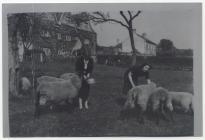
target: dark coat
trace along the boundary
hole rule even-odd
[[[84,75],[91,74],[93,70],[93,60],[90,56],[88,59],[88,61],[87,68],[85,68],[84,60],[84,56],[83,58],[82,56],[78,58],[76,62],[75,69],[76,73],[79,75],[82,80],[82,87],[80,88],[79,95],[78,97],[84,99],[82,100],[87,100],[88,96],[89,96],[90,86],[87,82],[83,77]]]
[[[88,63],[87,69],[84,68],[84,64],[85,66],[84,61],[84,57],[82,56],[78,58],[76,62],[75,69],[76,73],[81,77],[84,75],[87,75],[89,72],[91,74],[93,70],[93,60],[90,56],[88,59],[89,62]]]

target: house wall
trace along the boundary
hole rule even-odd
[[[49,27],[45,25],[44,28],[45,31],[41,31],[43,32],[42,35],[51,41],[55,42],[57,42],[52,44],[52,47],[58,47],[59,49],[59,51],[58,51],[60,55],[63,54],[64,56],[65,52],[67,56],[71,50],[72,52],[73,47],[77,46],[76,45],[69,42],[73,42],[78,35],[76,33],[76,29],[74,25],[75,24],[69,23],[63,17],[62,20],[61,24],[55,26],[59,28],[47,28]],[[80,41],[82,41],[87,39],[90,43],[89,44],[90,54],[95,57],[96,53],[97,36],[96,34],[92,29],[90,25],[91,24],[82,24],[78,27],[77,27],[81,37],[82,37],[83,40]],[[55,23],[53,17],[51,14],[47,14],[48,18],[43,19],[46,20],[51,21],[51,25],[53,24],[54,26]],[[47,31],[48,31],[50,35],[49,37]],[[64,48],[66,47],[71,47],[69,48]],[[49,47],[49,44],[48,45]]]
[[[136,35],[134,35],[135,48],[136,48],[139,53],[146,55],[152,56],[156,56],[156,46],[147,42],[142,38]],[[122,51],[124,52],[128,52],[132,51],[131,46],[130,39],[128,39],[122,43]]]
[[[144,53],[145,52],[144,45],[145,47],[145,43],[144,39],[141,38],[135,35],[134,36],[134,40],[136,49],[141,53]],[[122,47],[122,51],[124,52],[128,52],[132,51],[130,40],[129,37],[127,40],[123,42]]]
[[[145,47],[144,54],[150,56],[156,56],[156,46],[152,44],[146,42]]]

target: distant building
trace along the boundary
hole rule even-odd
[[[91,56],[95,56],[96,54],[97,35],[96,34],[91,26],[90,22],[85,23],[81,23],[80,25],[76,27],[76,25],[68,18],[67,17],[72,14],[70,13],[62,13],[58,15],[61,15],[57,17],[53,16],[53,13],[46,13],[44,19],[45,23],[43,27],[42,28],[42,37],[46,40],[48,46],[50,45],[52,50],[52,47],[56,47],[58,51],[58,54],[75,55],[75,54],[71,54],[78,49],[82,48],[83,43],[89,42],[88,47]],[[48,26],[49,23],[52,26]],[[80,38],[79,40],[79,36],[80,34]],[[81,41],[81,43],[78,42]]]
[[[137,55],[150,56],[156,56],[156,52],[157,44],[147,38],[145,34],[139,35],[141,34],[135,33],[133,33],[134,39],[135,47],[137,51]],[[129,36],[126,40],[122,41],[122,44],[123,52],[127,52],[124,50],[129,47],[130,49],[131,47],[130,39]]]
[[[90,22],[84,23],[82,23],[76,27],[76,26],[72,21],[67,18],[69,14],[71,15],[71,13],[37,13],[36,15],[37,15],[41,16],[41,25],[39,25],[40,30],[41,28],[40,37],[33,42],[30,47],[32,50],[34,45],[36,50],[37,49],[44,53],[46,57],[50,57],[54,54],[58,55],[67,56],[76,55],[76,53],[75,52],[81,48],[84,42],[90,44],[87,44],[90,55],[94,57],[96,56],[97,35],[92,28]],[[22,47],[22,43],[21,44],[20,42],[19,47],[20,49],[21,47],[20,58],[22,62],[22,53],[24,53],[24,48]],[[83,43],[79,43],[80,40]]]
[[[103,46],[98,46],[96,50],[97,51],[97,55],[119,55],[122,51],[122,43],[120,43],[115,46],[111,46],[107,47]]]

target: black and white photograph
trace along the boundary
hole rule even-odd
[[[76,4],[32,4],[2,4],[3,35],[3,76],[9,82],[4,82],[3,101],[4,137],[10,137],[167,137],[190,136],[202,136],[202,130],[202,52],[202,3],[128,3]]]

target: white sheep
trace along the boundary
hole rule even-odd
[[[61,75],[60,78],[66,80],[70,79],[75,86],[80,89],[82,84],[80,77],[76,74],[74,73],[65,73]]]
[[[37,88],[37,92],[36,109],[36,113],[38,116],[39,108],[39,103],[42,104],[44,104],[48,102],[57,103],[71,99],[71,100],[76,97],[77,97],[79,90],[81,86],[81,79],[80,81],[79,77],[75,77],[75,76],[70,79],[65,80],[65,79],[58,78],[47,76],[42,76],[38,78],[37,81],[39,84]]]
[[[78,92],[79,89],[77,88],[76,87],[71,81],[72,80],[66,80],[62,81],[58,81],[50,82],[44,83],[46,82],[41,83],[37,88],[37,92],[41,92],[39,93],[47,96],[48,96],[48,100],[54,101],[56,102],[70,98],[73,98],[77,96]]]
[[[159,122],[160,117],[164,117],[162,118],[167,119],[167,114],[166,116],[165,109],[168,114],[168,115],[171,119],[173,122],[173,114],[172,116],[173,107],[170,96],[168,90],[162,87],[156,87],[158,88],[154,89],[149,98],[149,103],[148,101],[149,107],[150,107],[153,114],[154,116],[155,114],[156,120],[157,125]]]
[[[28,78],[26,77],[22,77],[20,80],[20,89],[22,93],[27,93],[30,88],[31,88],[31,84]]]
[[[37,78],[37,83],[40,84],[43,82],[49,82],[60,81],[64,81],[64,79],[58,78],[51,76],[42,76]]]
[[[186,92],[181,92],[169,91],[168,94],[169,92],[170,99],[173,105],[176,107],[177,105],[181,107],[184,111],[185,112],[192,111],[193,113],[194,109],[193,96],[193,94]]]
[[[137,86],[133,88],[128,91],[127,99],[124,106],[124,109],[130,108],[134,108],[136,104],[140,107],[140,112],[139,116],[140,122],[144,123],[144,119],[143,116],[145,111],[146,111],[149,98],[151,94],[156,88],[156,84],[152,82],[150,84],[140,85]]]

